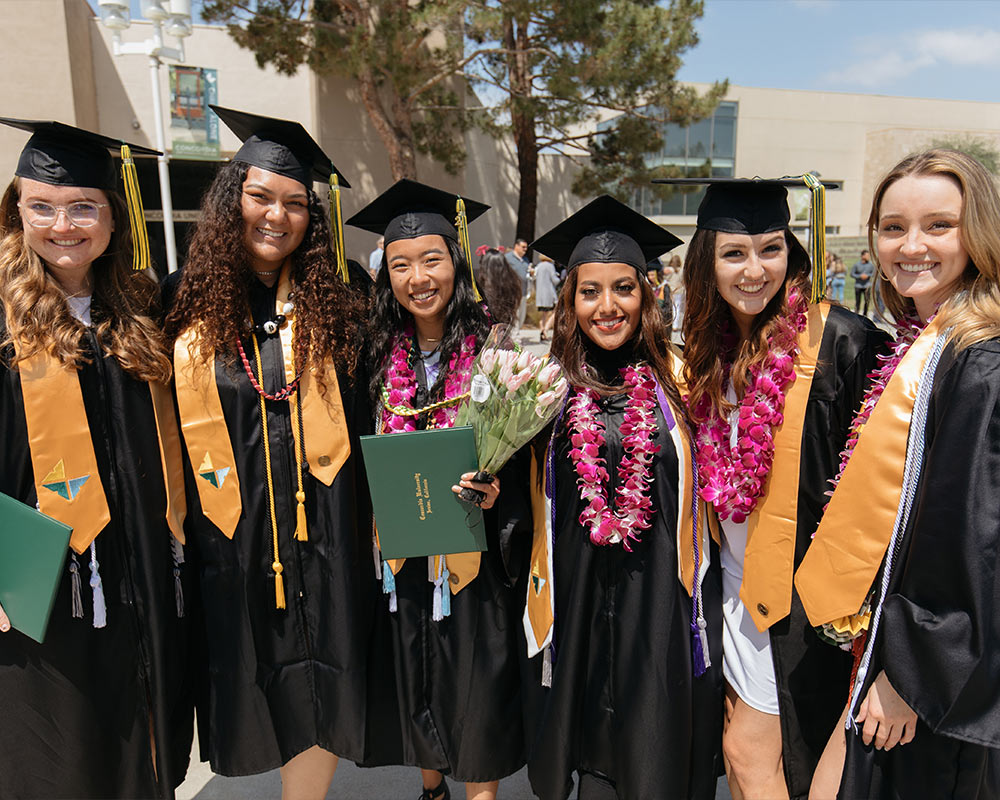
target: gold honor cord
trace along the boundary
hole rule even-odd
[[[482,297],[476,284],[473,266],[470,241],[468,231],[468,222],[464,200],[459,195],[456,205],[456,226],[458,230],[462,250],[467,262],[473,287],[475,302],[482,302]]]
[[[133,269],[137,271],[148,268],[151,264],[148,238],[142,206],[140,191],[134,162],[129,145],[121,144],[122,172],[133,244]]]
[[[825,295],[826,282],[825,211],[825,186],[813,175],[807,172],[802,178],[811,193],[810,224],[810,255],[812,262],[812,280],[811,303],[818,303]]]
[[[338,176],[336,172],[331,172],[329,180],[330,222],[337,267],[344,283],[350,283],[349,271],[347,266],[342,215],[341,197]]]
[[[398,416],[417,417],[421,415],[435,410],[462,402],[470,397],[470,392],[466,392],[454,397],[441,400],[418,409],[413,409],[403,406],[397,406],[390,403],[388,399],[388,390],[383,386],[382,393],[383,407],[391,413]]]

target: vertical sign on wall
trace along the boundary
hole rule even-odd
[[[173,157],[207,160],[218,160],[220,156],[218,117],[209,108],[209,104],[218,102],[217,69],[177,65],[170,65],[169,72],[172,153]]]

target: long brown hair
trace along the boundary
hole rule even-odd
[[[683,326],[685,367],[684,373],[689,409],[696,409],[705,395],[710,396],[716,409],[722,414],[728,410],[724,389],[726,373],[725,363],[735,355],[728,351],[724,331],[734,328],[731,309],[718,291],[715,273],[716,231],[697,229],[688,248],[683,272],[686,304]],[[810,257],[789,229],[785,229],[785,240],[788,251],[788,267],[783,285],[761,313],[754,318],[748,339],[737,344],[734,362],[730,372],[735,392],[740,397],[745,389],[748,372],[753,366],[761,364],[767,355],[769,338],[774,334],[779,319],[789,314],[788,293],[795,286],[803,297],[808,297],[810,288]]]
[[[22,221],[18,208],[20,181],[15,177],[0,200],[0,298],[5,314],[5,328],[0,344],[5,350],[17,343],[16,353],[9,354],[6,360],[11,367],[47,349],[66,367],[77,368],[89,360],[80,342],[86,327],[72,316],[63,291],[46,269],[43,260],[26,244]],[[167,355],[161,331],[155,321],[159,316],[159,292],[155,280],[145,272],[137,273],[132,270],[132,244],[128,211],[122,198],[114,192],[106,192],[111,209],[114,226],[108,248],[92,263],[92,316],[99,341],[129,375],[139,380],[167,382],[171,375],[171,362]]]
[[[965,153],[947,149],[932,149],[906,157],[886,175],[876,188],[868,223],[868,240],[873,261],[878,269],[878,287],[887,308],[896,319],[915,314],[913,301],[899,294],[885,277],[878,262],[877,235],[881,202],[889,186],[903,177],[941,175],[953,178],[959,185],[963,199],[959,225],[960,238],[970,260],[956,290],[940,309],[938,315],[942,329],[952,328],[951,339],[959,350],[976,343],[1000,336],[1000,198],[993,178],[981,163]]]
[[[612,386],[604,383],[591,371],[586,369],[585,333],[579,328],[575,308],[575,301],[579,272],[579,267],[571,269],[559,295],[556,305],[551,353],[562,364],[571,387],[592,389],[603,395],[621,394],[624,390],[622,386]],[[632,342],[637,359],[646,361],[651,367],[675,411],[686,417],[686,411],[675,382],[671,367],[670,334],[659,311],[654,293],[643,271],[636,269],[636,277],[641,295],[640,326]]]
[[[237,342],[248,334],[250,280],[254,280],[244,236],[241,196],[249,166],[240,162],[231,162],[220,169],[202,202],[202,217],[193,234],[185,267],[165,327],[171,345],[188,328],[197,324],[200,332],[200,351],[206,359],[213,352],[233,359]],[[296,323],[293,348],[295,364],[299,369],[331,363],[344,374],[353,375],[356,364],[357,342],[365,317],[364,299],[342,282],[337,273],[325,210],[313,190],[307,186],[309,221],[303,240],[291,257],[291,277],[295,291]],[[321,391],[325,391],[322,369],[316,374]]]

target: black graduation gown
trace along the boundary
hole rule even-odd
[[[996,501],[1000,477],[1000,340],[994,339],[955,353],[951,345],[945,348],[938,366],[924,430],[909,433],[925,437],[924,464],[910,518],[890,580],[871,664],[862,692],[862,699],[882,669],[893,686],[919,717],[913,742],[884,752],[863,744],[860,733],[847,732],[848,750],[840,793],[841,798],[995,798],[1000,796],[996,767],[1000,760],[1000,504]]]
[[[203,749],[216,773],[233,776],[258,773],[277,768],[314,745],[360,764],[392,763],[398,756],[398,734],[390,679],[380,680],[378,671],[392,668],[387,630],[378,626],[379,589],[372,552],[370,502],[360,457],[359,435],[367,432],[370,418],[363,379],[337,375],[351,442],[351,455],[328,488],[306,471],[304,484],[308,542],[294,540],[296,467],[288,401],[267,403],[275,507],[287,609],[275,609],[272,546],[259,398],[237,356],[235,363],[222,355],[216,357],[216,381],[240,480],[242,514],[232,539],[226,538],[202,512],[190,462],[186,463],[191,537],[197,549],[208,653],[208,697],[198,716],[208,724]],[[264,390],[273,392],[286,384],[280,337],[276,335],[260,339]],[[250,290],[251,311],[257,324],[274,317],[276,290],[254,280]],[[252,341],[243,344],[253,360]]]
[[[433,585],[428,579],[428,558],[409,558],[395,578],[398,611],[390,613],[403,743],[403,764],[441,771],[459,782],[490,782],[515,773],[526,763],[523,711],[525,701],[522,689],[528,665],[521,625],[525,600],[524,577],[530,556],[531,519],[530,504],[502,502],[485,514],[487,544],[477,577],[451,598],[450,615],[437,622],[433,620]],[[500,472],[501,498],[514,492],[519,481],[527,482],[527,451],[522,452]],[[419,406],[426,403],[427,391],[422,364],[415,365],[419,388],[414,402]]]
[[[867,376],[877,365],[877,357],[890,337],[867,320],[837,305],[831,307],[820,345],[817,364],[805,412],[800,461],[794,569],[798,567],[812,539],[828,500],[829,480],[836,475],[849,428],[867,387]],[[769,628],[779,705],[785,778],[792,800],[806,797],[817,762],[846,703],[851,666],[851,655],[822,641],[809,622],[794,586],[790,614]],[[768,491],[781,491],[781,487],[768,486]]]
[[[571,793],[573,771],[589,772],[613,781],[620,800],[655,800],[659,798],[713,798],[719,769],[722,721],[721,589],[717,548],[703,586],[712,666],[703,676],[694,678],[691,641],[691,600],[679,580],[676,529],[678,506],[678,456],[661,412],[657,409],[659,453],[654,457],[651,495],[655,511],[652,524],[629,554],[622,545],[594,546],[577,519],[585,506],[579,494],[564,417],[555,442],[555,520],[553,562],[555,586],[555,655],[552,680],[529,759],[529,776],[533,790],[543,800],[561,800]],[[608,497],[614,497],[618,465],[624,453],[619,428],[624,418],[626,397],[620,396],[599,402],[599,419],[605,424],[605,458],[609,470]]]
[[[79,379],[101,478],[112,520],[95,540],[107,611],[107,627],[94,629],[88,552],[79,557],[83,619],[73,618],[69,559],[59,586],[44,644],[38,644],[15,630],[0,635],[0,798],[170,798],[186,772],[193,731],[193,691],[191,686],[187,626],[193,612],[191,592],[186,592],[187,616],[178,619],[170,533],[165,518],[166,501],[153,406],[148,385],[129,377],[112,357],[103,353],[79,368]],[[37,501],[18,371],[0,365],[0,491],[34,507]],[[99,353],[94,330],[89,328],[83,343],[90,353]],[[157,750],[154,768],[151,734]]]

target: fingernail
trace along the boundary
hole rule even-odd
[[[2,623],[4,624],[0,624],[0,631],[5,632],[9,631],[10,627],[9,623]]]

